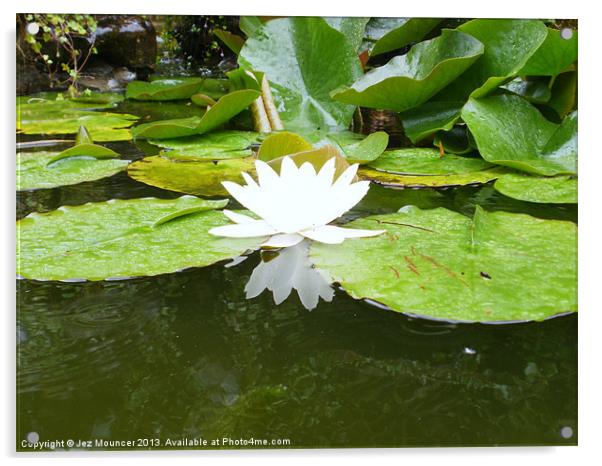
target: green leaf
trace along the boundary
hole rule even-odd
[[[346,159],[351,163],[358,163],[363,164],[371,162],[379,158],[383,153],[387,147],[389,142],[389,135],[383,131],[379,131],[370,134],[359,142],[345,145],[342,148]]]
[[[256,16],[241,16],[239,22],[239,27],[242,32],[248,37],[253,36],[257,31],[261,30],[262,25],[262,21]]]
[[[168,200],[149,198],[125,200],[113,200],[76,206],[65,206],[55,211],[44,214],[33,213],[17,223],[19,242],[17,261],[17,273],[25,278],[40,280],[102,280],[112,278],[128,278],[138,276],[150,276],[176,272],[189,267],[203,267],[239,255],[247,250],[257,248],[261,241],[257,239],[233,239],[219,238],[209,234],[208,229],[229,223],[223,212],[210,210],[223,207],[228,201],[208,201],[186,196],[178,199]]]
[[[426,101],[468,69],[483,53],[483,45],[471,36],[456,30],[443,30],[442,35],[434,39],[417,44],[405,55],[395,57],[385,65],[372,70],[356,81],[350,87],[338,89],[332,93],[334,99],[351,104],[366,107],[392,110],[401,112],[418,106]]]
[[[111,176],[125,169],[130,161],[121,159],[96,157],[93,155],[73,154],[67,157],[56,158],[60,155],[54,152],[22,152],[17,154],[17,191],[50,188],[67,185],[71,185]]]
[[[577,114],[575,113],[566,119],[561,126],[547,121],[536,108],[520,97],[509,95],[500,95],[479,99],[470,99],[462,111],[462,117],[468,126],[474,137],[481,155],[487,161],[535,174],[548,175],[576,173],[576,165],[577,149],[576,145],[577,129]]]
[[[169,150],[162,152],[162,155],[172,158],[185,159],[189,158],[196,159],[217,160],[229,158],[238,158],[253,155],[249,147],[259,139],[259,133],[232,130],[232,131],[213,132],[202,135],[198,135],[181,138],[169,139],[152,139],[147,142]]]
[[[506,196],[519,200],[537,203],[577,203],[577,187],[578,183],[576,177],[566,176],[544,177],[537,177],[524,174],[514,173],[501,175],[494,185],[495,189]]]
[[[437,96],[436,100],[465,100],[469,97],[481,97],[491,92],[501,84],[518,74],[528,60],[546,39],[547,29],[542,21],[537,20],[515,19],[476,19],[463,24],[457,29],[473,36],[484,45],[484,53],[472,67],[457,80],[445,89]]]
[[[551,97],[551,92],[547,82],[540,80],[527,80],[519,78],[515,78],[515,79],[500,87],[524,98],[530,102],[535,103],[547,103]]]
[[[94,110],[112,106],[120,99],[109,97],[105,94],[93,94],[97,100],[90,100],[58,98],[57,94],[40,94],[40,97],[26,98],[22,97],[17,99],[17,131],[26,134],[76,134],[81,126],[85,126],[94,140],[99,141],[108,141],[127,140],[131,139],[131,132],[128,128],[139,118],[134,115],[113,113]]]
[[[202,85],[204,78],[188,78],[186,79],[158,79],[150,82],[142,81],[133,81],[128,84],[126,90],[126,98],[135,100],[154,101],[162,101],[188,99],[193,95],[201,90]]]
[[[259,149],[257,156],[258,159],[267,162],[286,155],[309,151],[314,147],[301,136],[295,133],[284,131],[285,132],[274,133],[270,135],[264,140]]]
[[[218,127],[231,119],[247,107],[259,96],[259,92],[254,90],[239,90],[230,93],[220,98],[215,105],[210,108],[202,117],[192,117],[183,119],[165,120],[148,123],[137,126],[132,130],[136,138],[176,138],[206,133]]]
[[[212,161],[191,159],[186,161],[158,156],[152,156],[132,163],[128,168],[128,175],[137,181],[164,189],[190,194],[205,196],[223,196],[228,194],[221,184],[222,181],[232,181],[243,185],[243,180],[241,175],[243,171],[251,173],[254,171],[254,157]]]
[[[239,56],[239,65],[265,73],[271,84],[275,100],[283,122],[286,128],[303,127],[309,128],[346,127],[350,124],[354,110],[353,106],[333,101],[330,96],[330,92],[338,87],[350,84],[362,74],[361,65],[356,52],[343,33],[332,28],[324,19],[315,17],[296,17],[270,20],[258,32],[248,39]]]
[[[344,34],[353,49],[357,51],[360,47],[362,43],[366,26],[370,18],[364,17],[325,17],[324,19],[331,27]]]
[[[98,159],[98,160],[107,159],[118,158],[119,154],[108,148],[99,145],[88,143],[81,144],[78,144],[55,155],[48,163],[48,165],[63,159],[77,157],[84,157]]]
[[[238,55],[241,49],[244,44],[245,40],[240,36],[223,29],[215,28],[213,32],[231,51]]]
[[[385,151],[378,159],[368,165],[371,168],[392,173],[403,174],[426,175],[443,175],[469,173],[487,169],[492,167],[492,165],[479,158],[471,158],[448,154],[441,156],[438,150],[427,148],[410,148]]]
[[[569,72],[558,75],[555,79],[551,89],[551,97],[548,104],[558,115],[562,119],[569,113],[575,109],[577,98],[577,72]]]
[[[478,171],[454,174],[427,175],[405,174],[399,174],[377,170],[369,167],[361,167],[358,173],[361,178],[366,179],[383,186],[405,188],[405,187],[418,188],[437,188],[484,184],[496,179],[505,171],[499,168],[494,168]]]
[[[571,222],[537,219],[527,215],[502,212],[487,213],[478,207],[473,218],[441,208],[430,210],[408,207],[395,214],[368,217],[349,223],[350,228],[385,229],[385,234],[372,238],[351,239],[337,246],[313,243],[310,254],[315,266],[332,281],[338,283],[354,298],[371,300],[381,303],[395,311],[449,321],[484,322],[507,322],[543,319],[577,309],[576,226]]]
[[[560,30],[548,28],[545,40],[520,71],[519,75],[532,75],[555,76],[566,70],[571,64],[577,60],[578,46],[577,31],[574,29],[571,39],[566,39],[562,38]]]
[[[370,19],[366,28],[366,39],[369,43],[370,55],[373,56],[401,48],[411,43],[422,40],[435,26],[441,22],[441,19],[431,18],[375,18]]]
[[[427,102],[415,108],[406,111],[400,114],[400,118],[406,135],[414,144],[425,138],[441,130],[450,130],[460,117],[461,112],[464,102],[434,102]]]

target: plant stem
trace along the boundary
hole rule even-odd
[[[261,96],[270,124],[272,130],[283,130],[284,128],[277,109],[274,102],[273,97],[269,83],[265,75],[263,75],[261,86],[262,94]]]

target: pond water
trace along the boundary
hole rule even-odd
[[[73,283],[18,281],[17,445],[33,431],[42,439],[107,440],[214,438],[281,440],[282,446],[297,448],[310,447],[513,445],[577,444],[577,317],[574,313],[545,321],[505,325],[453,324],[409,317],[351,298],[337,288],[332,302],[321,301],[315,309],[308,312],[294,292],[279,306],[268,291],[246,300],[244,287],[260,259],[257,253],[233,268],[223,264],[166,275],[121,281]],[[495,192],[490,185],[440,190],[393,190],[373,185],[368,196],[346,216],[350,219],[375,213],[390,213],[410,203],[424,208],[442,206],[471,216],[477,204],[486,209],[528,213],[538,217],[577,221],[577,206],[542,206],[513,200]],[[122,173],[106,179],[59,188],[17,193],[17,217],[92,201],[146,197],[175,198],[182,194],[145,186]],[[106,144],[133,160],[159,151],[155,146],[122,142]],[[143,115],[141,108],[120,110]]]

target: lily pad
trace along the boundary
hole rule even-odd
[[[484,52],[477,62],[457,80],[441,92],[435,99],[440,100],[465,100],[469,97],[480,97],[486,95],[511,78],[517,76],[528,60],[543,43],[547,35],[547,29],[542,21],[522,19],[476,19],[460,25],[457,30],[470,34],[484,45]]]
[[[425,138],[441,130],[449,131],[459,119],[464,102],[437,102],[427,102],[415,108],[406,111],[400,114],[400,118],[406,135],[414,144]]]
[[[213,132],[202,135],[198,135],[181,138],[169,139],[152,139],[147,142],[169,150],[162,152],[162,155],[172,158],[185,159],[191,158],[195,159],[216,160],[231,158],[238,158],[253,155],[250,146],[256,142],[260,135],[258,133],[243,131],[236,131],[231,131]]]
[[[295,133],[285,131],[283,132],[275,133],[268,136],[263,142],[260,147],[257,155],[258,159],[268,162],[272,160],[283,156],[300,152],[304,152],[312,150],[314,147],[301,136]]]
[[[177,160],[160,156],[152,156],[132,163],[128,168],[128,175],[138,181],[164,189],[190,194],[205,196],[222,196],[228,194],[221,184],[222,181],[231,181],[243,184],[241,172],[254,172],[254,157],[214,161],[198,160]]]
[[[530,102],[538,104],[548,102],[551,97],[551,92],[547,82],[542,80],[528,80],[520,78],[515,78],[515,79],[500,87],[524,98]]]
[[[426,101],[468,69],[483,53],[483,44],[470,35],[456,30],[443,30],[440,37],[414,45],[407,54],[395,57],[385,65],[374,69],[353,83],[350,87],[338,89],[332,93],[333,98],[342,102],[365,107],[394,110],[400,112],[418,106]]]
[[[537,203],[577,203],[578,182],[576,178],[569,176],[539,177],[516,173],[517,174],[505,174],[499,177],[494,185],[495,189],[506,196],[519,200]]]
[[[323,18],[313,17],[276,18],[265,24],[247,40],[239,55],[239,64],[244,67],[265,73],[270,82],[279,112],[286,129],[304,128],[349,127],[355,107],[331,100],[330,92],[341,86],[349,85],[362,74],[361,65],[355,50],[344,34],[331,27]]]
[[[460,186],[484,184],[497,179],[504,170],[498,167],[484,170],[457,174],[431,175],[396,174],[378,170],[367,167],[361,167],[358,173],[360,177],[381,185],[390,187],[431,188],[438,188]]]
[[[560,126],[545,119],[537,109],[525,100],[517,96],[509,95],[500,95],[479,99],[471,99],[462,110],[462,117],[468,126],[476,141],[481,156],[487,161],[535,174],[545,175],[568,174],[576,174],[577,142],[577,113],[571,114]]]
[[[560,31],[556,29],[548,28],[545,40],[520,71],[519,75],[532,75],[555,76],[567,70],[568,67],[577,60],[578,50],[577,30],[572,31],[572,36],[568,39],[563,38]]]
[[[168,200],[149,198],[125,200],[113,200],[76,206],[65,206],[45,214],[34,213],[17,222],[19,242],[17,261],[17,273],[24,278],[39,280],[98,280],[156,275],[176,272],[189,267],[203,267],[241,254],[249,249],[255,249],[262,242],[256,238],[250,239],[218,238],[208,233],[209,229],[229,222],[222,212],[213,210],[225,206],[227,201],[209,201],[187,196],[178,199]]]
[[[102,101],[104,103],[75,101],[68,99],[35,99],[19,99],[17,105],[17,131],[26,134],[73,134],[78,132],[80,126],[85,126],[95,141],[114,141],[131,139],[131,133],[128,128],[139,118],[135,115],[114,113],[95,110],[113,105],[112,101]]]
[[[373,17],[367,24],[365,36],[371,56],[373,56],[401,48],[411,43],[422,40],[442,20],[435,18],[379,18]]]
[[[210,108],[202,117],[193,117],[182,119],[165,120],[148,123],[137,126],[132,130],[136,138],[176,138],[189,136],[206,133],[218,127],[228,121],[250,105],[259,95],[259,92],[255,90],[239,90],[230,93],[220,98],[215,105]]]
[[[364,36],[366,25],[370,18],[366,17],[325,17],[324,20],[333,28],[344,34],[353,49],[357,51],[361,46]]]
[[[372,133],[358,142],[344,145],[343,150],[345,158],[351,163],[358,163],[363,164],[371,162],[379,158],[388,146],[389,136],[386,132],[382,131]]]
[[[538,219],[527,215],[502,212],[489,213],[478,207],[472,219],[458,213],[441,208],[425,210],[410,206],[394,214],[368,217],[349,223],[353,228],[384,228],[386,233],[377,237],[347,240],[340,245],[330,246],[314,243],[311,249],[311,258],[317,268],[333,282],[337,282],[354,298],[376,301],[395,311],[449,321],[478,322],[507,322],[545,319],[559,314],[577,310],[576,227],[572,222]]]
[[[475,158],[463,157],[451,154],[447,154],[442,157],[438,150],[427,148],[410,148],[386,151],[375,161],[367,165],[371,168],[392,173],[403,174],[426,175],[439,175],[460,174],[474,172],[484,170],[492,167],[493,165],[479,158]]]
[[[135,100],[154,101],[160,101],[189,99],[191,96],[200,91],[203,82],[203,78],[190,78],[186,79],[158,79],[150,82],[142,81],[135,81],[128,83],[126,91],[126,98]]]
[[[84,155],[82,146],[76,146],[70,150],[78,148],[79,153],[70,155],[54,152],[22,152],[17,154],[17,190],[28,190],[50,188],[81,183],[111,176],[125,169],[130,161],[109,157],[98,157],[93,154]]]

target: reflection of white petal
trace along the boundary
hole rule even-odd
[[[235,212],[225,209],[224,208],[222,212],[223,212],[225,216],[234,222],[240,224],[245,223],[249,223],[257,221],[257,220],[249,216]]]
[[[350,238],[368,237],[375,236],[382,234],[385,230],[366,230],[345,228],[329,225],[325,225],[311,230],[305,230],[299,233],[306,237],[319,242],[330,244],[341,244],[345,239]]]
[[[302,304],[310,310],[316,307],[321,296],[325,301],[331,301],[334,295],[334,291],[326,280],[313,267],[309,259],[309,241],[305,240],[294,246],[280,250],[278,255],[267,262],[260,262],[253,271],[245,289],[247,298],[257,297],[265,288],[273,293],[274,302],[279,305],[290,295],[292,289],[296,289]]]
[[[255,237],[270,235],[276,233],[273,227],[263,221],[256,221],[247,223],[226,225],[224,226],[215,227],[209,230],[209,233],[214,235],[234,238]]]
[[[285,248],[293,246],[303,241],[304,237],[298,234],[278,234],[271,237],[265,242],[261,245],[264,246],[278,248]]]

